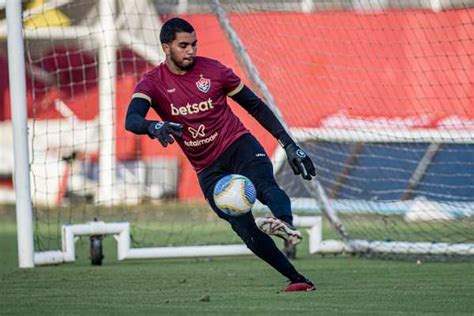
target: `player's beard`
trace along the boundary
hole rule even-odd
[[[193,56],[191,60],[187,59],[183,59],[182,61],[178,61],[175,57],[175,56],[171,51],[170,57],[176,67],[183,71],[185,71],[190,70],[193,66],[195,62],[195,56]]]

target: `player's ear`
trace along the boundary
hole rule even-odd
[[[170,45],[167,43],[162,43],[162,48],[165,54],[165,55],[169,55],[170,53]]]

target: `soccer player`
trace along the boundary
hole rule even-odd
[[[261,145],[243,125],[227,104],[227,97],[231,98],[250,113],[260,124],[274,136],[285,150],[293,171],[309,181],[316,174],[313,163],[303,150],[293,141],[277,118],[264,102],[249,89],[233,71],[215,60],[196,55],[197,43],[195,31],[191,24],[180,18],[172,18],[163,25],[160,34],[160,39],[166,58],[164,62],[144,75],[135,88],[127,113],[125,125],[126,129],[134,133],[155,138],[165,147],[176,140],[197,173],[202,191],[213,210],[219,217],[227,221],[244,242],[250,250],[291,281],[285,291],[308,291],[316,289],[314,284],[297,271],[291,263],[279,249],[269,235],[275,235],[292,244],[298,243],[302,237],[301,233],[293,227],[290,200],[286,193],[279,188],[273,176],[273,165]],[[217,208],[213,200],[213,189],[219,179],[228,174],[241,174],[250,179],[256,187],[258,200],[268,206],[275,217],[268,217],[255,221],[251,212],[238,216],[227,215]],[[151,106],[163,121],[151,121],[144,118]]]

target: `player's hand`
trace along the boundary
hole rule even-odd
[[[301,175],[304,179],[309,180],[316,176],[316,172],[313,163],[304,150],[302,150],[296,143],[292,142],[285,146],[285,150],[287,155],[288,161],[295,175]]]
[[[178,123],[168,122],[153,122],[148,129],[148,135],[152,138],[156,138],[160,142],[163,147],[167,147],[169,143],[170,144],[174,143],[173,137],[182,137],[183,133],[183,125]]]

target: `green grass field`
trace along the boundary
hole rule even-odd
[[[310,256],[304,247],[298,251],[299,258],[293,263],[317,284],[318,290],[314,292],[289,294],[279,292],[287,284],[284,279],[255,257],[218,258],[117,261],[115,241],[110,237],[104,240],[105,257],[103,266],[91,266],[88,257],[88,242],[85,238],[78,241],[76,251],[77,259],[75,263],[26,269],[17,269],[17,257],[15,224],[11,214],[0,216],[0,264],[1,286],[0,315],[19,314],[23,315],[62,314],[130,314],[135,315],[148,314],[161,315],[190,314],[197,315],[222,314],[241,315],[272,314],[287,315],[291,313],[304,314],[371,314],[386,315],[401,314],[474,315],[474,262],[424,262],[420,264],[406,261],[371,260],[348,256]],[[160,227],[152,223],[148,230]]]

